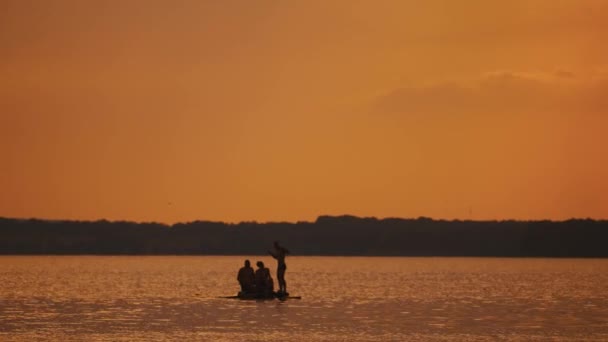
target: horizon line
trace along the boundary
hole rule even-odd
[[[329,215],[323,214],[317,216],[315,220],[303,220],[291,221],[287,220],[263,221],[252,220],[230,221],[199,219],[187,221],[179,221],[172,223],[153,221],[140,221],[124,219],[108,219],[104,218],[92,219],[54,219],[34,217],[10,217],[0,216],[0,220],[31,221],[56,222],[85,223],[105,222],[112,223],[152,224],[170,227],[181,224],[204,223],[215,223],[229,225],[254,224],[262,225],[267,224],[316,224],[322,218],[345,218],[363,220],[375,220],[379,221],[392,220],[412,221],[423,220],[438,222],[474,222],[478,223],[491,222],[549,222],[556,223],[574,221],[587,221],[604,222],[608,221],[606,218],[576,217],[556,220],[552,219],[516,219],[512,218],[494,219],[466,219],[454,218],[450,219],[429,217],[425,216],[411,217],[405,217],[389,216],[385,217],[369,216],[360,216],[348,214],[334,215]]]

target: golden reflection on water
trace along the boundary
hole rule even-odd
[[[311,341],[429,340],[468,341],[501,339],[518,340],[608,340],[608,260],[557,259],[304,257],[288,258],[287,283],[290,294],[302,296],[303,300],[273,301],[243,301],[217,298],[237,294],[236,272],[246,257],[187,257],[1,256],[0,261],[0,341],[59,340],[135,341],[164,340],[265,341],[273,340]],[[270,257],[252,257],[252,261],[262,260],[269,265],[274,265]]]

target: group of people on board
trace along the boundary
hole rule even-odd
[[[271,297],[275,295],[282,296],[288,295],[286,287],[286,282],[284,278],[286,269],[285,257],[290,252],[285,248],[280,246],[278,241],[274,241],[274,251],[267,251],[273,258],[277,260],[277,278],[279,285],[279,289],[275,294],[274,289],[274,283],[270,271],[261,260],[256,262],[257,269],[254,271],[249,260],[245,260],[244,265],[238,272],[237,279],[241,287],[241,291],[238,296]]]

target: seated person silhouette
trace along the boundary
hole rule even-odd
[[[238,272],[237,279],[241,287],[241,293],[245,294],[254,293],[255,291],[255,277],[254,270],[251,266],[249,260],[245,260],[244,267],[240,268]]]
[[[272,297],[274,289],[274,284],[268,268],[265,268],[264,263],[259,260],[256,264],[258,268],[255,273],[255,277],[256,295],[259,297]]]

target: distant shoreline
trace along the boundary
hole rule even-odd
[[[557,223],[562,223],[576,221],[584,221],[603,222],[608,223],[608,219],[602,219],[574,217],[560,220],[544,219],[525,220],[513,219],[488,219],[484,220],[464,219],[437,219],[423,216],[417,217],[390,217],[378,218],[374,216],[334,215],[319,215],[315,221],[304,220],[292,221],[266,221],[248,220],[235,222],[231,222],[211,220],[197,220],[182,222],[171,223],[152,221],[114,220],[102,218],[98,219],[86,219],[82,220],[76,219],[52,219],[33,217],[6,217],[0,216],[0,224],[5,221],[24,221],[35,222],[58,223],[107,223],[116,224],[120,223],[124,224],[147,225],[157,225],[164,226],[168,228],[178,225],[186,225],[200,223],[206,223],[221,224],[231,226],[245,225],[250,224],[263,225],[286,224],[313,224],[323,220],[341,219],[354,221],[359,220],[386,221],[413,221],[454,222],[491,223],[507,222],[526,223],[536,223],[540,222]]]
[[[501,221],[437,220],[422,217],[414,219],[359,217],[345,215],[340,216],[320,216],[315,222],[273,222],[263,223],[251,222],[231,223],[199,221],[169,225],[160,223],[140,223],[121,221],[79,221],[0,218],[0,255],[116,255],[151,256],[214,255],[218,256],[243,255],[263,255],[276,239],[287,245],[294,255],[312,256],[480,257],[608,258],[608,220],[574,219],[563,221],[525,221],[505,220]]]
[[[307,255],[300,255],[290,256],[290,258],[298,257],[341,258],[396,258],[394,259],[403,258],[429,259],[438,258],[436,259],[451,258],[474,259],[478,258],[489,259],[545,259],[568,260],[601,260],[608,259],[608,256],[588,257],[556,256],[463,256],[455,255],[435,256],[429,255],[425,256],[403,255]],[[58,254],[6,254],[0,253],[0,257],[263,257],[268,256],[265,254],[66,254],[62,253]]]

